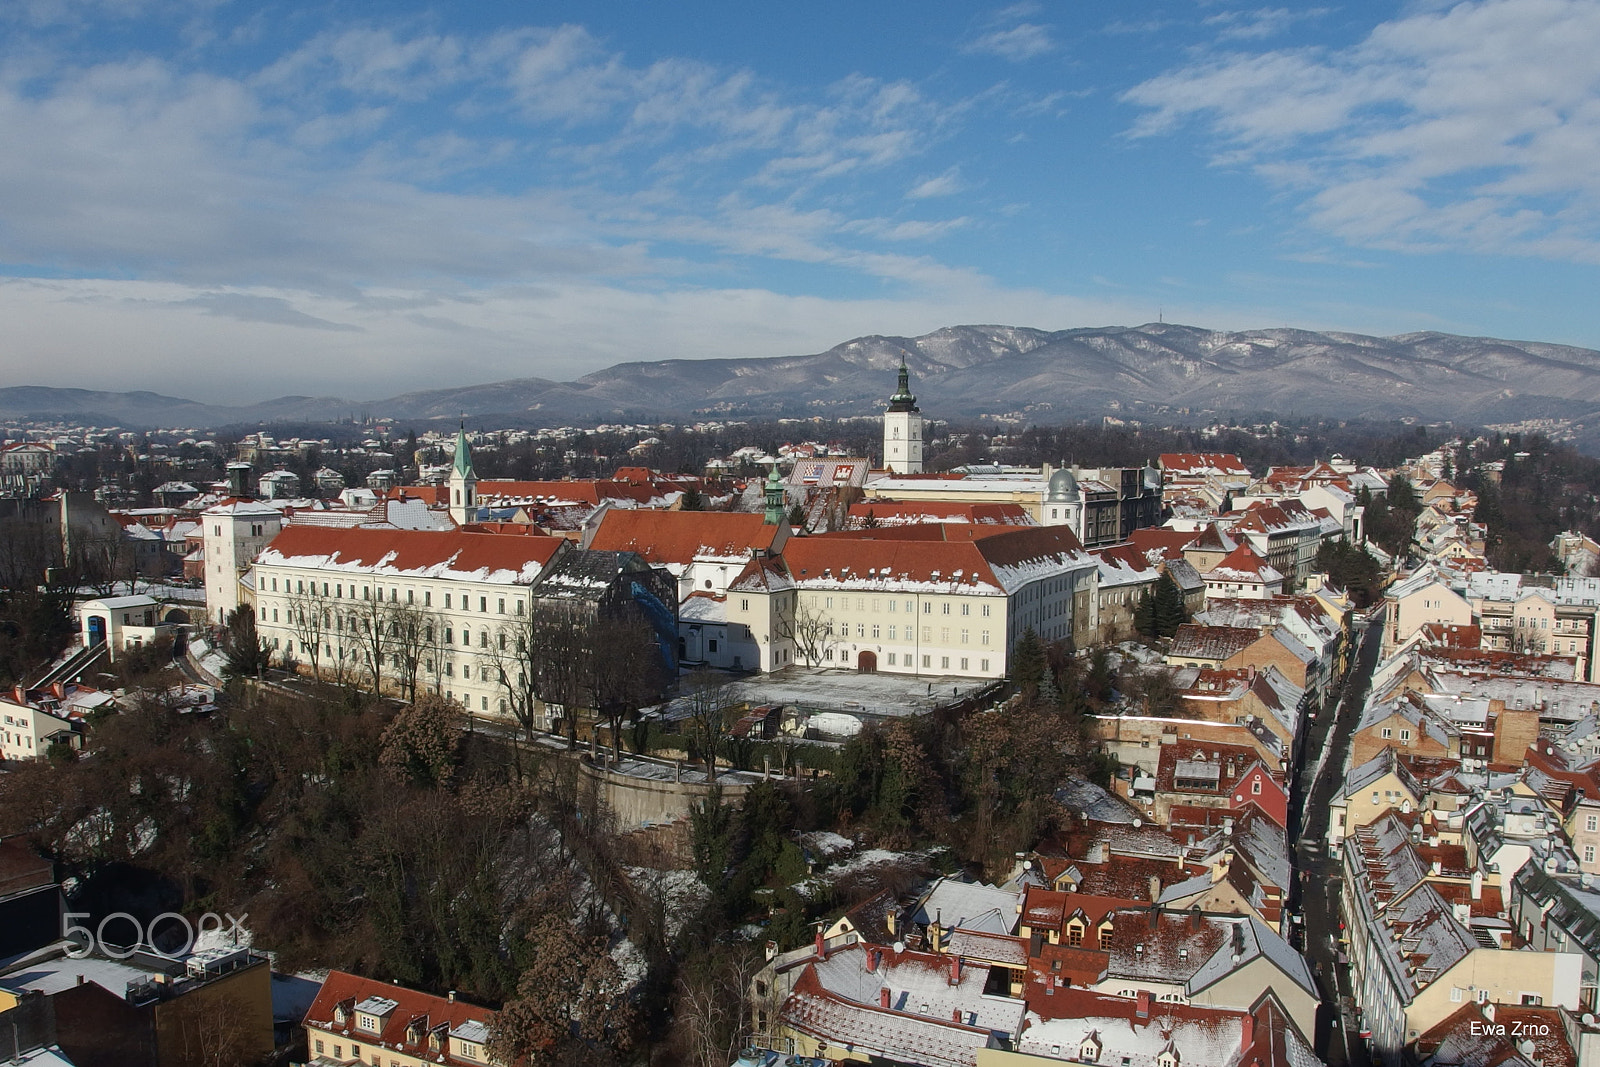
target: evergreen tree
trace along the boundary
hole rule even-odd
[[[789,524],[793,527],[803,527],[805,522],[805,511],[801,505],[797,504],[790,509],[788,517]]]
[[[1187,617],[1182,592],[1168,573],[1164,572],[1156,584],[1153,609],[1155,631],[1159,637],[1172,637],[1179,627],[1187,621]]]
[[[1036,691],[1043,679],[1046,669],[1046,656],[1043,644],[1035,631],[1030,626],[1018,640],[1012,655],[1011,672],[1012,681],[1024,691]]]
[[[1134,615],[1134,623],[1136,631],[1147,638],[1153,638],[1157,636],[1155,609],[1155,599],[1150,590],[1146,589],[1142,592],[1138,601]]]
[[[258,635],[253,607],[245,603],[229,614],[224,635],[224,648],[227,670],[232,676],[247,677],[257,676],[269,663],[270,653]]]

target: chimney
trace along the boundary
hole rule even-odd
[[[1159,876],[1155,875],[1151,875],[1149,879],[1149,893],[1150,899],[1153,903],[1159,900],[1161,893],[1161,884]]]
[[[457,991],[453,990],[449,990],[447,996],[447,998],[450,1003],[454,1003],[456,1001]]]
[[[1201,908],[1199,904],[1194,904],[1190,910],[1190,927],[1192,932],[1198,933],[1202,930],[1204,925]]]
[[[879,949],[874,948],[867,950],[866,957],[866,969],[868,973],[875,973],[879,964],[880,954]]]
[[[879,1006],[883,1009],[889,1009],[890,1005],[891,995],[890,989],[886,986],[880,988],[879,995]]]
[[[1046,990],[1046,995],[1053,996],[1056,986],[1056,980],[1054,974],[1048,974],[1045,976]]]
[[[1246,1013],[1241,1020],[1241,1059],[1247,1056],[1253,1044],[1254,1034],[1255,1016]]]
[[[1136,1019],[1146,1020],[1150,1018],[1153,995],[1149,990],[1139,990],[1137,994],[1136,1013]]]
[[[819,960],[825,960],[827,956],[826,944],[822,927],[819,925],[816,931],[814,942],[815,954]]]
[[[959,956],[953,956],[950,963],[949,974],[949,985],[954,986],[959,984],[961,980],[961,960]]]
[[[1483,875],[1482,870],[1476,869],[1472,872],[1471,881],[1471,897],[1474,901],[1482,898]]]
[[[894,936],[897,932],[897,917],[898,905],[891,907],[886,914],[885,919],[887,931]]]
[[[959,1008],[952,1008],[952,1023],[959,1025],[962,1021],[961,1016],[961,1012]]]
[[[928,931],[932,949],[936,953],[943,952],[943,931],[941,923],[941,915],[937,913],[933,923],[929,926]]]

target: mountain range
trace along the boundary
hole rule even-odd
[[[497,425],[555,425],[626,419],[783,415],[837,416],[873,413],[893,390],[896,368],[905,361],[922,410],[932,418],[1017,413],[1039,423],[1105,414],[1187,421],[1231,413],[1505,422],[1539,418],[1580,420],[1600,412],[1600,352],[1555,344],[1466,337],[1433,332],[1384,337],[1285,328],[1231,332],[1168,323],[1046,331],[1008,326],[954,326],[915,338],[868,335],[813,355],[620,363],[569,382],[527,378],[359,401],[292,395],[245,406],[211,405],[150,392],[109,392],[29,386],[0,388],[0,418],[65,420],[103,425],[212,427],[377,416],[417,422],[468,418]]]

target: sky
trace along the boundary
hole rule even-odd
[[[1174,321],[1220,330],[1293,326],[1390,335],[1425,330],[1600,346],[1600,0],[1497,0],[1269,6],[1214,0],[990,5],[882,0],[453,3],[178,0],[3,0],[0,4],[0,384],[151,390],[215,402],[249,402],[292,393],[368,398],[526,376],[566,380],[623,360],[815,353],[862,334],[919,335],[951,324],[992,323],[1051,329]]]

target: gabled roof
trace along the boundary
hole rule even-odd
[[[1247,544],[1241,544],[1202,576],[1209,582],[1233,582],[1271,584],[1282,581],[1283,575],[1264,560]]]
[[[295,567],[390,578],[451,579],[497,584],[529,584],[570,542],[560,537],[514,536],[458,531],[421,531],[390,529],[342,528],[289,525],[273,539],[257,560],[258,565]]]
[[[913,588],[942,593],[1012,593],[1035,580],[1095,565],[1071,531],[1063,527],[1015,528],[973,540],[953,540],[974,535],[975,528],[967,525],[937,524],[915,529],[942,532],[943,540],[919,540],[823,537],[791,538],[782,553],[791,579],[802,588],[897,591]]]
[[[1187,623],[1180,626],[1176,632],[1170,649],[1167,654],[1168,659],[1190,658],[1223,662],[1252,645],[1262,636],[1259,630],[1247,627],[1213,626]]]

